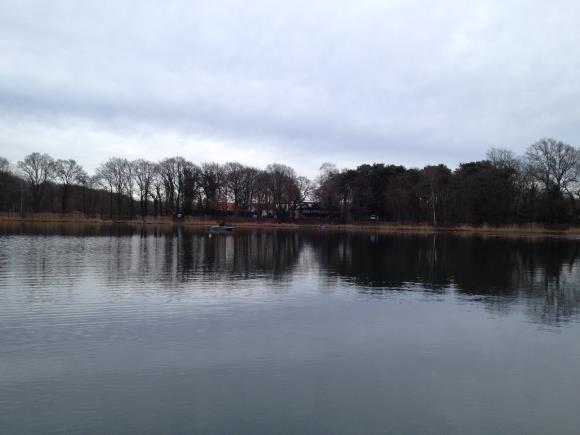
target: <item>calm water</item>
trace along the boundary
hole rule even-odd
[[[514,239],[444,236],[391,236],[321,232],[239,231],[232,235],[212,235],[179,229],[172,230],[14,225],[0,227],[0,433],[383,434],[387,433],[578,434],[580,430],[580,241],[559,239]]]

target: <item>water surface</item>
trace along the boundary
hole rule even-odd
[[[473,433],[577,434],[580,430],[580,244],[576,240],[553,238],[518,238],[357,234],[317,231],[237,231],[231,235],[172,228],[104,226],[5,225],[0,228],[0,433],[104,433],[298,434]]]

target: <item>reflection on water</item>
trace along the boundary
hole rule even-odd
[[[302,268],[315,269],[327,286],[336,285],[337,279],[352,283],[361,294],[381,295],[394,290],[414,288],[443,292],[451,290],[501,312],[509,311],[512,305],[525,305],[527,313],[533,321],[556,324],[578,315],[580,304],[580,244],[577,240],[562,238],[514,238],[437,235],[388,235],[310,231],[239,231],[233,234],[207,234],[202,228],[106,225],[99,226],[62,224],[3,224],[0,229],[5,234],[45,237],[52,236],[70,236],[55,244],[30,237],[23,239],[19,249],[0,251],[0,269],[17,265],[32,287],[60,284],[74,274],[80,265],[93,262],[103,269],[99,274],[111,284],[130,281],[135,284],[155,282],[165,288],[187,287],[189,282],[199,280],[239,281],[245,279],[281,281],[292,279],[297,266],[302,260]],[[98,243],[90,237],[100,237]]]
[[[317,231],[237,231],[233,234],[207,234],[204,230],[179,227],[49,224],[0,224],[0,411],[0,427],[11,433],[172,433],[574,433],[580,424],[575,404],[580,397],[580,308],[579,242],[571,239],[547,238],[462,237],[449,235],[387,235]]]
[[[525,304],[529,315],[537,322],[558,323],[578,314],[580,303],[580,253],[578,240],[547,238],[456,237],[442,235],[386,237],[351,234],[338,237],[328,236],[316,241],[317,256],[325,269],[343,277],[347,277],[370,293],[381,293],[416,283],[433,291],[444,291],[451,288],[461,294],[471,296],[492,308],[501,311],[509,310],[512,304]]]

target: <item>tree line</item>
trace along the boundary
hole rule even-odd
[[[12,166],[7,159],[0,157],[0,210],[16,212],[64,212],[77,211],[92,215],[97,214],[110,217],[161,216],[212,215],[275,216],[281,219],[288,218],[296,207],[312,196],[313,184],[307,177],[298,176],[292,167],[275,163],[261,169],[234,162],[224,164],[212,163],[195,164],[181,157],[166,158],[158,162],[141,159],[130,161],[124,158],[114,157],[101,164],[91,176],[75,160],[53,159],[50,155],[34,152]]]
[[[91,176],[75,160],[55,159],[46,154],[32,153],[14,165],[4,158],[0,158],[0,210],[15,212],[64,212],[77,211],[91,215],[98,214],[108,217],[218,215],[273,217],[283,220],[296,218],[296,212],[305,201],[315,201],[329,221],[338,222],[368,221],[370,216],[382,221],[441,224],[519,224],[523,223],[576,224],[580,221],[580,149],[555,139],[547,138],[533,143],[521,157],[509,150],[491,148],[484,160],[463,163],[453,170],[442,164],[426,166],[422,169],[379,163],[361,165],[354,169],[339,169],[328,163],[324,163],[315,181],[299,175],[290,166],[274,163],[262,169],[234,162],[195,164],[181,157],[173,157],[154,162],[142,159],[131,161],[115,156],[102,163]]]
[[[580,149],[551,138],[544,138],[529,146],[524,155],[518,156],[510,150],[493,148],[489,150],[485,160],[460,164],[454,171],[443,165],[430,165],[420,169],[408,169],[402,166],[380,164],[362,165],[354,169],[339,170],[332,165],[323,165],[317,191],[318,198],[330,214],[346,221],[363,219],[371,213],[380,216],[381,220],[404,222],[420,222],[462,224],[520,224],[524,223],[575,224],[579,223],[580,179]]]

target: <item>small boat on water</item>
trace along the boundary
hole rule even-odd
[[[225,225],[225,223],[220,223],[219,225],[215,225],[211,226],[208,227],[208,231],[213,232],[229,232],[233,231],[234,228],[231,226]]]

